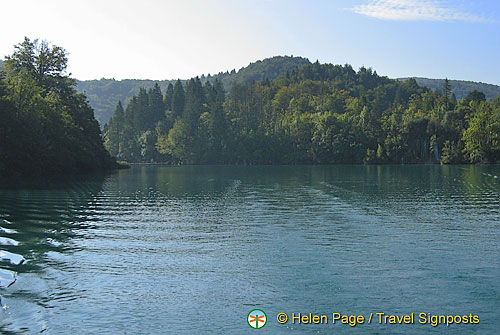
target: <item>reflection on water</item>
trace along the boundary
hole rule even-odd
[[[266,310],[269,325],[258,331],[270,334],[288,333],[296,330],[307,333],[329,333],[333,331],[364,333],[480,332],[492,333],[500,327],[498,316],[500,292],[500,168],[492,166],[296,166],[240,167],[217,166],[186,167],[137,166],[108,176],[45,183],[41,185],[0,190],[0,294],[2,298],[0,329],[2,333],[43,333],[50,334],[95,333],[156,333],[245,333],[250,330],[244,318],[253,307]],[[415,325],[394,327],[366,325],[354,329],[334,326],[278,325],[274,318],[278,312],[329,314],[333,312],[367,314],[380,311],[392,313],[478,314],[481,321],[480,325],[446,328]]]

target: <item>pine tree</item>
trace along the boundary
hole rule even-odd
[[[113,157],[118,157],[120,150],[121,136],[124,119],[124,111],[120,100],[117,105],[113,116],[109,122],[109,126],[108,130],[106,134],[106,140],[105,144],[107,149]]]
[[[160,88],[157,82],[154,87],[148,92],[149,106],[149,113],[147,121],[147,129],[154,129],[157,122],[165,118],[165,112],[164,114],[165,109],[163,100],[163,96]]]
[[[198,124],[199,118],[203,111],[203,107],[205,100],[203,89],[200,79],[197,77],[189,80],[186,86],[186,98],[185,102],[184,111],[182,117],[185,122],[187,127],[192,130],[193,134]]]
[[[207,85],[208,89],[207,99],[210,117],[209,120],[209,137],[211,150],[209,160],[214,163],[224,163],[224,150],[226,146],[226,123],[223,105],[225,100],[225,95],[224,88],[220,80],[216,80],[213,85]]]
[[[137,96],[137,103],[134,116],[134,131],[137,133],[147,129],[148,125],[148,121],[151,119],[150,114],[149,101],[149,97],[147,92],[145,88],[140,88],[139,92]]]
[[[447,111],[449,107],[449,100],[451,93],[451,86],[449,82],[448,78],[445,78],[444,84],[443,87],[443,91],[446,99],[445,102],[445,107]]]
[[[177,80],[173,89],[172,102],[172,109],[175,113],[175,117],[177,118],[181,116],[182,115],[184,111],[185,99],[185,93],[182,84],[180,80]]]
[[[165,110],[169,111],[172,110],[172,101],[174,93],[174,88],[172,84],[170,82],[167,88],[166,93],[164,98]]]

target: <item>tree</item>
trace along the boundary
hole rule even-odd
[[[486,101],[486,97],[484,93],[480,91],[476,90],[473,90],[467,95],[465,99],[468,101],[475,101],[477,102]]]
[[[203,88],[200,79],[197,77],[189,80],[186,86],[185,103],[183,112],[182,117],[190,131],[194,132],[198,124],[199,118],[202,113],[204,108],[205,98]]]
[[[225,93],[221,82],[217,78],[213,85],[207,83],[206,90],[208,91],[207,96],[207,101],[209,112],[208,131],[209,135],[209,146],[208,155],[211,162],[223,163],[224,159],[225,149],[227,145],[226,140],[226,123],[224,109]]]
[[[474,106],[476,110],[469,116],[469,127],[463,133],[463,140],[465,144],[464,152],[466,156],[471,163],[484,162],[494,163],[500,161],[500,109],[497,105],[495,109],[495,105],[483,102]]]
[[[159,85],[155,82],[154,88],[150,89],[148,93],[148,107],[149,113],[148,118],[146,122],[146,129],[153,129],[157,122],[165,118],[165,108],[163,100],[163,96]]]
[[[46,42],[31,41],[26,37],[23,42],[15,46],[15,52],[7,57],[4,65],[5,77],[1,78],[4,93],[8,98],[6,114],[3,118],[6,141],[9,145],[0,150],[0,154],[9,157],[2,165],[3,172],[21,175],[78,172],[113,167],[113,161],[103,145],[99,126],[85,96],[77,93],[74,87],[75,82],[65,74],[67,59],[64,49],[50,45]],[[15,140],[11,137],[15,133]]]
[[[175,117],[179,117],[183,114],[184,110],[185,100],[185,93],[182,84],[180,80],[177,80],[173,89],[172,101],[171,105],[172,104],[171,108],[175,113]]]
[[[122,135],[124,123],[124,111],[120,100],[116,107],[113,117],[110,119],[107,132],[105,132],[105,144],[106,148],[112,156],[117,157],[120,152],[120,148],[122,145]]]
[[[26,71],[36,81],[37,85],[44,89],[43,95],[47,95],[51,91],[56,91],[63,93],[62,91],[67,90],[75,84],[74,80],[69,78],[66,73],[67,61],[66,51],[62,48],[57,46],[51,46],[45,41],[40,41],[36,38],[33,42],[29,38],[25,37],[24,41],[15,46],[15,51],[11,56],[7,56],[5,64],[9,72],[18,74],[22,71]]]
[[[221,73],[218,78],[202,83],[198,77],[185,82],[184,88],[179,80],[168,88],[163,101],[163,112],[159,114],[160,87],[140,91],[130,102],[125,111],[123,156],[133,161],[151,160],[185,164],[226,163],[260,164],[361,163],[369,164],[392,163],[434,163],[491,162],[500,161],[500,100],[489,102],[484,100],[481,94],[475,93],[457,102],[451,90],[450,82],[446,79],[443,91],[436,92],[418,85],[415,79],[402,82],[380,76],[372,69],[362,68],[356,73],[350,65],[335,65],[315,63],[292,69],[276,78],[247,83],[234,83],[227,98],[222,83],[217,79],[230,73]],[[171,110],[167,107],[172,96]],[[22,104],[26,100],[14,100]]]
[[[178,119],[175,123],[172,129],[170,130],[167,138],[160,139],[157,144],[157,147],[160,153],[169,154],[173,156],[179,163],[193,163],[195,158],[192,151],[192,138],[189,136],[187,127],[182,119]]]
[[[449,82],[448,78],[445,78],[445,80],[443,86],[443,92],[446,99],[445,102],[445,109],[448,110],[449,100],[451,93],[451,86]]]
[[[174,92],[174,87],[170,82],[167,88],[166,93],[164,98],[165,110],[169,111],[172,110],[172,103]]]

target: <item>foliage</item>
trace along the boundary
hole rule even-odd
[[[139,92],[140,88],[150,89],[157,83],[163,92],[167,92],[169,85],[175,85],[177,81],[164,80],[160,81],[128,79],[123,80],[107,79],[103,79],[97,80],[77,81],[77,91],[86,94],[92,107],[95,111],[95,116],[102,126],[107,123],[113,114],[117,101],[122,101],[125,105]],[[208,82],[212,84],[216,81],[220,81],[224,87],[226,91],[230,91],[232,87],[237,84],[248,84],[265,79],[274,79],[281,74],[303,65],[310,63],[307,59],[299,57],[278,56],[253,63],[237,71],[233,70],[219,73],[214,75],[201,75],[200,80],[203,84]],[[176,110],[170,105],[172,101],[165,101],[170,104],[168,110]],[[179,81],[183,86],[188,81]],[[171,97],[173,93],[165,96]]]
[[[485,94],[486,99],[491,100],[495,99],[496,97],[500,96],[500,86],[496,85],[470,81],[456,80],[449,80],[449,84],[451,85],[451,92],[454,93],[457,99],[460,100],[466,97],[472,91],[476,90]],[[444,85],[444,79],[440,79],[418,78],[414,78],[418,84],[429,88],[433,90],[439,90],[443,89]],[[405,81],[409,78],[401,78],[397,80]]]
[[[103,146],[99,126],[93,115],[93,111],[89,105],[85,96],[76,92],[74,88],[75,81],[66,75],[67,56],[63,48],[51,46],[46,42],[26,39],[17,45],[14,53],[6,58],[3,64],[0,81],[0,176],[5,177],[13,175],[35,175],[87,171],[107,168],[113,166],[113,161]]]
[[[151,94],[162,95],[159,89],[147,91],[143,89],[128,103],[122,124],[117,124],[116,120],[121,120],[120,107],[107,128],[106,146],[113,153],[120,147],[118,159],[138,162],[155,161],[176,164],[259,164],[414,163],[439,162],[445,164],[471,162],[499,162],[500,100],[488,103],[481,92],[471,92],[468,97],[457,102],[453,95],[452,81],[446,81],[442,91],[435,92],[418,85],[415,79],[399,81],[380,76],[371,69],[363,67],[356,72],[350,65],[334,65],[315,62],[294,68],[271,81],[267,79],[251,83],[235,83],[227,96],[220,80],[203,82],[200,78],[189,79],[184,85],[179,81],[164,96],[163,112],[151,112]],[[176,100],[182,101],[182,108],[178,107]]]

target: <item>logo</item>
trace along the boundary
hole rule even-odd
[[[266,325],[267,321],[267,317],[264,311],[259,309],[254,309],[248,313],[247,320],[248,324],[251,328],[258,329],[262,328]]]

